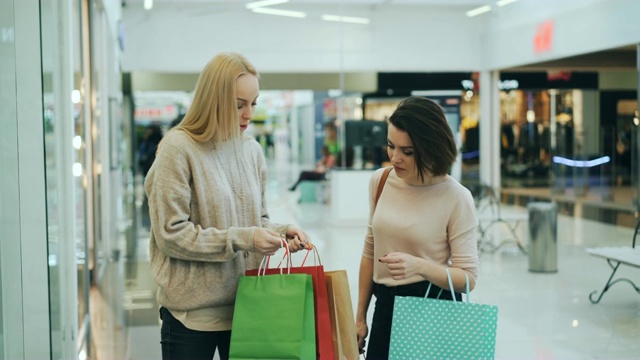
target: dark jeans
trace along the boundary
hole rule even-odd
[[[162,360],[173,360],[184,359],[195,360],[204,359],[209,360],[213,359],[217,347],[219,354],[221,360],[229,358],[230,339],[231,331],[196,331],[187,328],[166,309],[163,307],[160,308],[160,317],[162,321],[161,334]]]
[[[372,323],[367,342],[368,346],[366,353],[366,360],[373,360],[388,359],[392,322],[394,302],[395,296],[405,296],[424,297],[428,286],[429,282],[426,281],[417,283],[393,287],[389,287],[374,283],[373,292],[376,298],[375,307]],[[448,300],[452,300],[451,290],[447,289],[443,289],[439,297],[440,287],[433,285],[430,290],[428,298],[436,298]],[[456,300],[462,300],[461,294],[456,292]]]

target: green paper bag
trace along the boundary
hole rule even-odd
[[[274,274],[276,275],[240,276],[234,311],[231,334],[230,359],[315,359],[316,354],[315,331],[314,298],[312,276],[307,274]]]
[[[426,298],[397,296],[394,301],[394,306],[389,355],[389,359],[495,359],[495,353],[498,306],[469,303],[468,278],[467,281],[467,302],[432,299]],[[450,287],[453,288],[448,269]]]

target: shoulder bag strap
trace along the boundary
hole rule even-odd
[[[384,187],[385,183],[390,172],[393,168],[394,167],[386,167],[384,171],[379,182],[375,199],[374,206],[374,207],[377,206],[377,203],[380,197]]]

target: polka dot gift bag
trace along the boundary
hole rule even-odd
[[[394,303],[393,318],[390,343],[389,359],[494,359],[495,352],[498,306],[469,303],[469,281],[467,275],[466,301],[455,301],[453,294],[453,286],[449,270],[446,269],[450,287],[454,301],[414,297],[396,296]],[[429,294],[431,284],[425,293]]]

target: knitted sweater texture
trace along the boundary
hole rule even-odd
[[[281,233],[286,231],[286,225],[270,224],[265,201],[265,190],[267,182],[267,170],[261,147],[256,141],[248,136],[218,144],[197,142],[182,130],[172,130],[166,134],[159,147],[156,159],[145,180],[145,190],[148,197],[151,221],[150,248],[151,271],[158,286],[157,301],[169,310],[184,311],[219,307],[229,309],[234,302],[239,278],[247,268],[256,268],[262,256],[254,252],[253,237],[256,227],[267,227]]]

